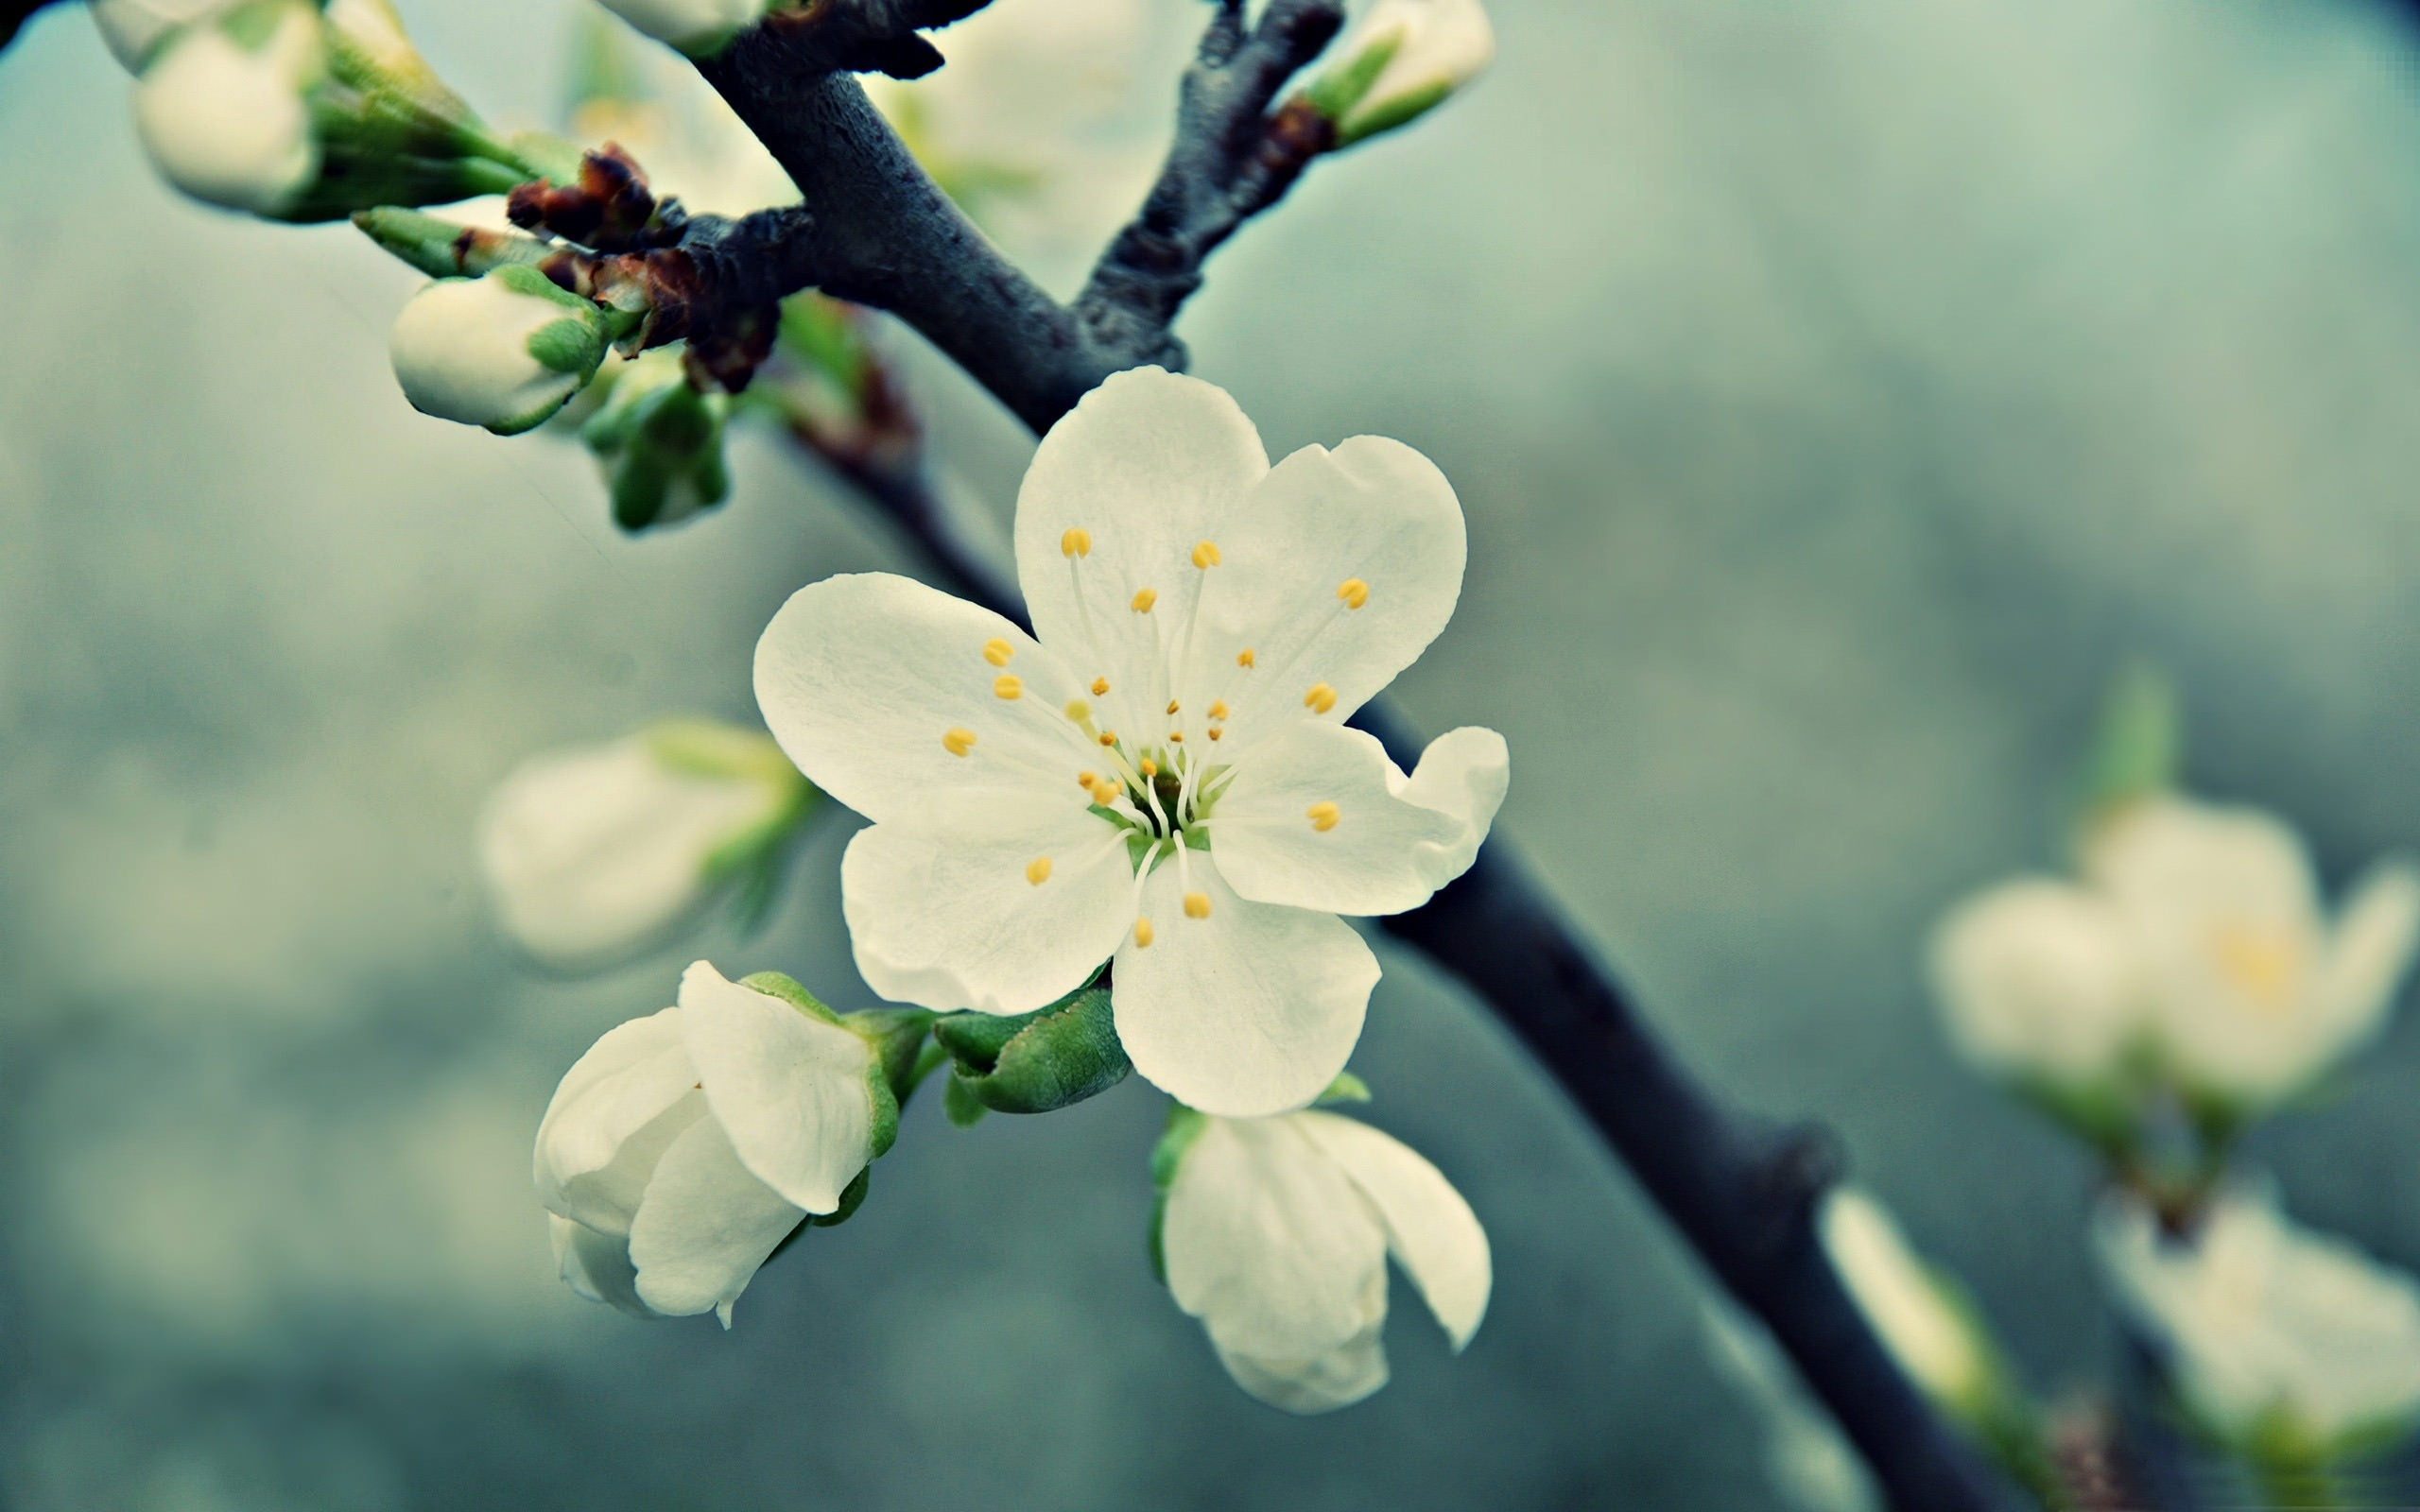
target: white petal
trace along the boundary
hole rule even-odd
[[[805,1214],[747,1171],[719,1123],[702,1118],[683,1133],[666,1151],[631,1228],[630,1256],[636,1271],[635,1293],[651,1311],[667,1315],[688,1315],[718,1309],[728,1328],[730,1307],[774,1247],[799,1224]]]
[[[1424,455],[1398,441],[1357,436],[1333,451],[1307,446],[1280,462],[1246,497],[1221,541],[1222,564],[1212,573],[1180,696],[1189,707],[1229,704],[1224,750],[1240,752],[1303,717],[1324,717],[1339,724],[1412,662],[1445,626],[1458,600],[1466,555],[1462,516],[1450,484]],[[1305,702],[1321,686],[1335,696],[1322,714]],[[1367,589],[1357,610],[1340,593],[1350,582]],[[1247,648],[1253,653],[1249,669],[1236,663]]]
[[[1133,875],[1121,831],[1086,810],[1035,814],[1026,824],[1001,831],[939,836],[890,822],[872,826],[852,838],[841,867],[844,904],[856,963],[867,983],[885,998],[941,1011],[1027,1012],[1046,1005],[1081,986],[1112,953],[1132,919]],[[1043,881],[1033,882],[1030,868],[1046,858],[1050,864]]]
[[[681,1043],[677,1009],[666,1009],[609,1030],[566,1074],[544,1115],[535,1143],[533,1176],[540,1200],[551,1211],[608,1233],[625,1233],[658,1159],[674,1138],[706,1112],[702,1097],[693,1097],[698,1075]]]
[[[679,1004],[683,1042],[700,1074],[708,1103],[748,1171],[788,1201],[810,1213],[836,1211],[841,1192],[868,1162],[874,1112],[869,1079],[875,1059],[872,1045],[847,1029],[808,1016],[783,1000],[728,981],[707,962],[698,961],[683,974]]]
[[[1142,739],[1168,697],[1167,670],[1205,575],[1191,559],[1197,544],[1209,540],[1223,552],[1237,528],[1230,522],[1246,491],[1270,470],[1253,424],[1222,389],[1198,379],[1146,367],[1113,375],[1051,427],[1039,446],[1019,492],[1014,533],[1020,581],[1039,636],[1086,678],[1106,677],[1112,690],[1099,700],[1114,728]],[[1085,532],[1087,553],[1071,558],[1065,550],[1071,529]],[[1149,612],[1134,611],[1135,594],[1148,588],[1156,596]]]
[[[176,28],[223,7],[225,0],[95,0],[88,8],[112,56],[128,71],[136,73],[154,44]]]
[[[297,5],[280,14],[270,35],[252,47],[240,44],[217,23],[196,24],[166,37],[147,60],[136,89],[134,104],[137,134],[161,173],[182,191],[204,201],[238,210],[274,215],[309,184],[319,171],[320,154],[303,92],[320,64],[320,22],[313,10]]]
[[[2420,939],[2420,873],[2404,862],[2387,862],[2374,867],[2354,885],[2345,900],[2322,968],[2319,988],[2323,1014],[2341,1027],[2347,1044],[2372,1034],[2390,1010]]]
[[[1293,1115],[1297,1127],[1341,1166],[1374,1207],[1386,1228],[1390,1250],[1414,1282],[1458,1352],[1466,1346],[1483,1317],[1492,1287],[1492,1259],[1486,1234],[1462,1196],[1428,1160],[1387,1134],[1353,1119],[1315,1110]]]
[[[1332,1411],[1362,1400],[1386,1384],[1390,1375],[1382,1341],[1384,1314],[1383,1274],[1372,1278],[1378,1298],[1378,1316],[1365,1330],[1341,1345],[1317,1355],[1263,1357],[1218,1346],[1219,1358],[1237,1385],[1257,1400],[1293,1414],[1310,1415]]]
[[[1386,1237],[1369,1204],[1340,1167],[1288,1119],[1231,1120],[1212,1118],[1184,1154],[1163,1212],[1163,1251],[1170,1292],[1182,1310],[1202,1320],[1220,1349],[1267,1359],[1307,1359],[1324,1354],[1369,1329],[1372,1287],[1383,1317]]]
[[[1357,916],[1393,914],[1416,907],[1468,868],[1503,798],[1510,774],[1502,736],[1476,727],[1456,730],[1431,743],[1409,779],[1394,766],[1376,739],[1365,732],[1318,721],[1302,721],[1253,751],[1215,807],[1212,829],[1219,869],[1240,895],[1253,901]]]
[[[648,1312],[634,1291],[635,1274],[629,1258],[627,1239],[602,1233],[551,1212],[547,1217],[550,1240],[562,1280],[579,1297],[644,1316]]]
[[[518,766],[493,794],[478,822],[478,847],[482,868],[505,929],[527,953],[550,964],[572,969],[605,962],[654,942],[712,896],[706,864],[718,846],[767,818],[783,797],[762,782],[672,771],[655,757],[643,738],[631,737],[597,747],[544,753]]]
[[[1160,1089],[1195,1108],[1233,1117],[1257,1117],[1301,1108],[1314,1099],[1343,1068],[1359,1035],[1370,991],[1380,974],[1375,958],[1352,928],[1331,914],[1246,902],[1197,851],[1189,857],[1192,885],[1210,904],[1208,918],[1195,919],[1184,912],[1184,877],[1175,862],[1164,861],[1144,887],[1142,916],[1152,924],[1152,945],[1138,948],[1131,929],[1116,953],[1113,978],[1114,1014],[1120,1040],[1138,1072]]]
[[[1995,1074],[2047,1077],[2067,1084],[2111,1074],[2131,1041],[2147,1030],[2140,972],[2119,913],[2094,893],[2063,882],[2042,879],[2007,883],[1962,902],[1940,926],[1931,948],[1931,976],[1952,1040],[1969,1062]]]
[[[1079,691],[1061,662],[1006,619],[903,576],[868,574],[838,576],[800,590],[776,614],[759,641],[754,662],[754,689],[767,725],[799,769],[827,793],[870,818],[936,830],[994,810],[1087,806],[1076,775],[1098,765],[1098,752],[1062,712]],[[985,653],[994,641],[1009,648],[1008,660],[995,665]],[[1004,678],[1015,678],[1016,698],[998,697]],[[973,736],[972,742],[951,740],[953,730]]]

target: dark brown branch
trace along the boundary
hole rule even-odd
[[[1142,216],[1118,238],[1075,311],[1050,301],[982,238],[915,163],[852,81],[816,71],[816,59],[761,28],[700,68],[796,179],[808,210],[786,256],[829,293],[894,312],[955,359],[1037,432],[1046,429],[1110,372],[1143,362],[1181,363],[1167,322],[1200,281],[1201,260],[1251,215],[1275,200],[1319,147],[1286,146],[1287,112],[1264,113],[1278,89],[1334,33],[1335,0],[1276,0],[1248,38],[1235,0],[1224,0],[1186,83],[1181,139]],[[1897,1512],[1988,1512],[2006,1503],[1970,1447],[1944,1425],[1890,1358],[1824,1255],[1811,1219],[1837,1160],[1828,1139],[1809,1131],[1772,1132],[1728,1112],[1662,1048],[1624,992],[1498,838],[1469,871],[1423,907],[1382,923],[1462,980],[1529,1045],[1731,1293],[1761,1318],[1864,1456]],[[962,593],[1023,623],[1021,597],[957,533],[916,472],[856,478]],[[1408,767],[1419,747],[1382,705],[1357,717]]]

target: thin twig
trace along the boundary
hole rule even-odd
[[[779,38],[752,33],[700,68],[798,181],[812,219],[814,279],[829,293],[891,311],[933,341],[1039,433],[1110,372],[1145,361],[1182,362],[1167,328],[1209,253],[1252,215],[1274,202],[1317,148],[1290,163],[1270,146],[1270,99],[1334,31],[1334,0],[1275,0],[1249,37],[1236,0],[1224,0],[1185,84],[1180,140],[1143,215],[1119,237],[1075,311],[1049,300],[980,236],[917,165],[851,79],[815,72]],[[1498,836],[1464,875],[1422,907],[1381,923],[1461,978],[1531,1048],[1730,1292],[1763,1320],[1863,1455],[1897,1512],[1988,1512],[2007,1502],[1971,1448],[1944,1425],[1888,1355],[1824,1255],[1811,1219],[1837,1163],[1833,1143],[1818,1131],[1762,1128],[1728,1111],[1662,1048],[1626,995]],[[856,482],[963,594],[1023,624],[1021,596],[958,531],[916,472]],[[1357,717],[1408,767],[1420,747],[1385,706],[1373,703]]]

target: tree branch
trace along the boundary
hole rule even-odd
[[[772,28],[760,28],[700,67],[800,184],[815,246],[797,261],[826,292],[895,313],[946,352],[1039,433],[1111,372],[1144,362],[1183,363],[1168,327],[1209,254],[1250,216],[1277,199],[1321,146],[1268,102],[1337,29],[1336,0],[1276,0],[1246,36],[1240,0],[1223,0],[1184,86],[1179,142],[1142,215],[1117,238],[1073,311],[1048,299],[981,237],[916,164],[856,86]],[[1498,836],[1468,871],[1421,908],[1381,923],[1465,982],[1537,1056],[1730,1292],[1763,1320],[1860,1452],[1898,1512],[1991,1512],[2004,1497],[1968,1445],[1944,1426],[1882,1347],[1822,1251],[1812,1215],[1837,1161],[1829,1138],[1806,1129],[1780,1133],[1732,1115],[1663,1050],[1626,996]],[[1021,597],[957,531],[917,472],[871,477],[843,469],[966,596],[1024,624]],[[1409,768],[1419,746],[1382,704],[1357,716]]]

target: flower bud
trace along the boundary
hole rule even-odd
[[[606,317],[594,303],[560,288],[533,266],[503,266],[476,279],[441,279],[424,287],[401,311],[390,334],[390,354],[396,374],[409,403],[424,413],[512,436],[536,427],[554,414],[594,376],[610,341]]]
[[[878,1040],[857,1033],[801,991],[797,1000],[729,981],[701,960],[683,973],[677,1005],[611,1030],[573,1066],[553,1096],[537,1135],[533,1175],[540,1199],[557,1221],[550,1225],[563,1279],[583,1296],[650,1314],[687,1315],[714,1310],[728,1328],[734,1303],[767,1258],[812,1216],[838,1216],[863,1194],[865,1169],[896,1134],[897,1109]]]
[[[933,1036],[956,1060],[952,1101],[961,1108],[969,1098],[982,1108],[1010,1113],[1046,1113],[1087,1099],[1121,1082],[1132,1069],[1114,1029],[1109,991],[1095,987],[1032,1014],[1010,1017],[967,1012],[934,1021]]]
[[[1340,147],[1409,123],[1466,84],[1491,62],[1495,48],[1492,26],[1480,0],[1379,0],[1338,48],[1337,60],[1309,87],[1308,102],[1335,126]]]
[[[731,399],[724,392],[703,392],[690,382],[678,353],[657,348],[640,354],[619,372],[604,403],[581,428],[581,438],[597,458],[606,477],[615,523],[629,532],[673,524],[718,505],[728,495],[730,481],[724,458],[724,438]]]
[[[1470,1341],[1484,1314],[1493,1283],[1487,1236],[1464,1200],[1430,1162],[1390,1136],[1354,1119],[1316,1109],[1253,1120],[1213,1117],[1179,1106],[1153,1159],[1153,1178],[1163,1196],[1153,1223],[1153,1255],[1179,1307],[1201,1321],[1222,1363],[1241,1388],[1269,1404],[1304,1415],[1334,1410],[1368,1397],[1389,1379],[1381,1334],[1388,1308],[1387,1260],[1392,1253],[1459,1351]]]
[[[494,791],[478,823],[478,852],[488,886],[506,935],[537,960],[571,971],[608,964],[655,943],[735,886],[760,907],[778,879],[781,857],[816,795],[764,734],[700,721],[665,723],[604,746],[544,753],[523,764]]]
[[[1830,1192],[1821,1212],[1819,1229],[1823,1245],[1848,1291],[1901,1367],[1927,1395],[1963,1419],[1973,1421],[1990,1410],[2002,1386],[1996,1352],[1971,1310],[1949,1280],[1913,1252],[1891,1214],[1870,1195],[1851,1186]]]
[[[277,215],[302,195],[318,176],[321,159],[307,95],[323,72],[319,11],[299,0],[256,0],[207,20],[183,26],[158,40],[147,55],[134,98],[137,131],[156,168],[179,189],[205,202],[263,215]]]
[[[755,24],[773,5],[775,0],[602,0],[605,5],[640,32],[663,42],[694,58],[707,57],[720,51],[737,32]]]

